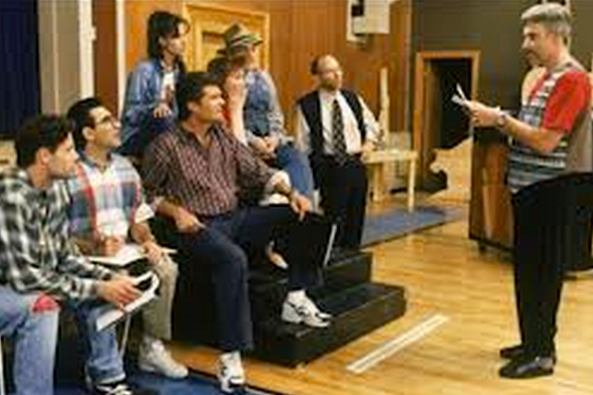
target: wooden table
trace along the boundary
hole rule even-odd
[[[384,165],[391,162],[408,162],[409,168],[407,182],[407,208],[410,212],[414,210],[415,201],[414,196],[416,172],[416,164],[418,156],[417,152],[413,150],[385,149],[372,151],[368,156],[364,158],[364,162],[369,168],[371,175],[371,189],[374,202],[384,199],[385,195],[387,181],[386,178]]]

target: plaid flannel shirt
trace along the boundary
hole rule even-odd
[[[127,238],[130,227],[134,224],[146,221],[153,216],[153,211],[146,203],[143,195],[140,177],[135,169],[127,159],[117,154],[112,154],[106,168],[102,169],[91,161],[82,153],[81,158],[77,165],[76,176],[68,180],[68,188],[70,195],[70,205],[69,209],[70,231],[74,236],[91,240],[99,235],[110,236],[117,236]]]
[[[83,299],[96,296],[96,281],[100,279],[109,279],[113,272],[92,264],[85,259],[74,244],[70,241],[67,214],[68,197],[63,182],[56,181],[47,189],[41,190],[33,186],[26,170],[14,168],[6,171],[0,175],[0,284],[10,286],[19,293],[42,292],[60,299]]]
[[[269,167],[228,131],[223,129],[221,125],[215,124],[208,131],[211,137],[210,147],[203,147],[195,137],[180,127],[159,137],[150,145],[143,158],[143,182],[150,202],[158,202],[160,198],[165,198],[183,207],[197,216],[207,217],[230,213],[238,207],[240,197],[245,194],[260,197],[274,173]]]

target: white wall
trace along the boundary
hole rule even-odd
[[[93,51],[94,29],[92,25],[92,0],[38,0],[41,95],[41,106],[43,112],[65,112],[72,103],[82,97],[94,94],[94,69]]]

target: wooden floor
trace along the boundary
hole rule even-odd
[[[246,360],[248,382],[252,385],[291,395],[374,395],[395,394],[418,395],[449,394],[482,395],[519,394],[523,395],[572,394],[593,395],[593,278],[567,282],[561,310],[558,343],[559,362],[554,376],[523,381],[499,380],[497,370],[501,364],[497,354],[499,347],[516,343],[517,335],[512,288],[511,268],[507,257],[493,251],[480,253],[475,243],[468,239],[467,219],[383,244],[370,249],[374,254],[374,279],[382,282],[405,285],[408,293],[409,309],[404,317],[328,355],[297,369],[287,369],[252,360]],[[346,370],[347,365],[437,315],[447,320],[433,331],[361,374],[355,374]],[[173,350],[176,357],[196,370],[214,372],[217,352],[202,347],[192,348],[174,345]]]

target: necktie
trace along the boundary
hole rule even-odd
[[[332,107],[332,128],[333,146],[334,156],[338,164],[342,165],[346,162],[347,158],[346,146],[344,134],[344,126],[342,114],[339,104],[337,99],[334,99]]]

